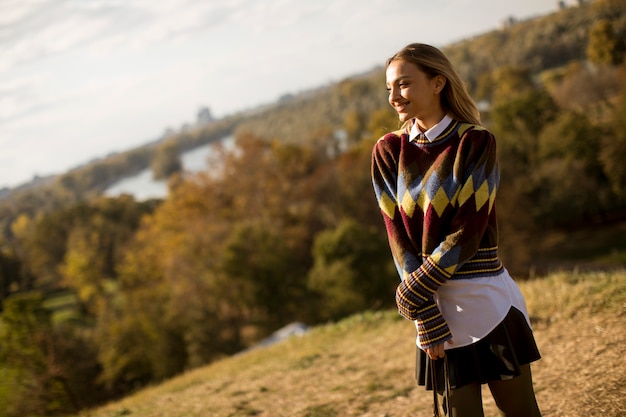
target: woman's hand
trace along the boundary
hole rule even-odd
[[[430,357],[431,360],[436,360],[440,358],[443,358],[445,354],[444,347],[444,343],[441,343],[425,349],[426,354]],[[452,343],[452,340],[448,341]]]

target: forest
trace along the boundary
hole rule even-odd
[[[386,132],[398,129],[398,121],[387,102],[382,66],[320,89],[288,97],[256,111],[232,115],[211,124],[170,137],[167,143],[150,144],[88,164],[34,187],[17,190],[0,199],[0,417],[65,415],[120,397],[138,389],[246,349],[287,323],[298,321],[313,325],[337,320],[357,312],[393,308],[393,294],[398,281],[370,180],[371,146]],[[517,280],[531,279],[574,262],[590,268],[623,268],[626,264],[626,57],[626,0],[598,0],[504,27],[443,48],[461,73],[481,109],[483,123],[496,135],[502,176],[498,196],[502,260]],[[161,149],[180,151],[213,142],[216,149],[211,172],[191,174],[174,170],[169,179],[169,196],[162,200],[136,201],[132,196],[104,197],[102,191],[115,180],[153,164]],[[222,147],[219,139],[231,134],[235,136],[235,149]]]

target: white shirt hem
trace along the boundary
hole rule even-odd
[[[523,313],[530,326],[530,322],[524,298],[519,288],[506,269],[496,276],[467,279],[449,280],[436,291],[435,298],[438,306],[452,334],[452,341],[444,344],[444,349],[452,349],[470,345],[480,340],[486,336],[505,318],[511,307],[515,307]],[[420,348],[419,337],[416,342]]]

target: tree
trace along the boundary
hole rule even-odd
[[[363,115],[356,110],[352,110],[345,115],[344,120],[343,127],[346,133],[347,137],[348,143],[353,144],[358,143],[361,139],[365,130],[365,119]]]
[[[104,250],[99,230],[77,227],[69,234],[67,245],[68,248],[60,268],[63,278],[63,284],[75,290],[80,300],[88,312],[95,315],[104,308],[103,304],[105,295],[107,281],[111,281],[114,277],[106,273],[106,263],[107,259],[104,255]]]
[[[511,177],[523,178],[523,173],[528,172],[537,158],[538,146],[538,137],[544,126],[552,121],[558,113],[558,107],[548,93],[544,90],[534,90],[514,97],[495,106],[490,115],[490,128],[499,141],[499,159],[508,162],[502,168],[503,180],[511,173]]]
[[[588,59],[591,63],[598,65],[617,65],[623,62],[626,49],[626,44],[623,38],[616,33],[610,20],[603,19],[597,22],[591,27],[586,51]]]
[[[401,127],[396,112],[389,106],[384,107],[374,111],[369,116],[369,120],[367,124],[367,131],[370,136],[366,139],[371,143],[387,133],[398,130]]]
[[[187,368],[202,365],[226,354],[231,354],[241,349],[242,322],[241,313],[231,301],[238,295],[229,289],[229,280],[220,273],[223,247],[230,231],[237,189],[209,175],[200,175],[179,184],[153,214],[145,217],[140,228],[126,248],[125,255],[118,268],[119,291],[118,296],[98,321],[98,339],[103,347],[99,356],[103,366],[102,380],[112,387],[120,386],[127,390],[174,375]]]
[[[319,311],[322,319],[337,319],[359,311],[389,306],[389,300],[393,300],[394,289],[398,282],[397,273],[393,268],[390,258],[388,245],[384,235],[380,234],[376,228],[363,226],[347,218],[334,229],[321,232],[316,238],[312,249],[314,264],[308,275],[309,287],[321,294]]]
[[[609,180],[618,202],[626,203],[626,165],[623,158],[626,154],[626,93],[623,93],[617,102],[612,115],[609,132],[603,137],[602,146],[599,157],[605,174]]]
[[[544,126],[551,122],[558,115],[558,107],[547,92],[540,90],[534,90],[498,104],[491,110],[489,128],[496,137],[498,145],[498,155],[501,171],[501,181],[499,186],[497,207],[500,221],[502,257],[513,273],[526,273],[528,262],[532,260],[533,251],[532,239],[536,238],[535,221],[532,210],[536,203],[528,195],[530,187],[529,179],[538,161],[539,138]]]
[[[29,281],[21,287],[28,289],[43,285],[56,286],[60,281],[60,275],[56,267],[62,260],[65,253],[65,244],[74,220],[67,211],[60,210],[46,215],[40,215],[37,219],[32,219],[25,215],[19,216],[12,226],[12,230],[15,236],[14,245],[24,265],[23,275]]]
[[[175,140],[167,140],[159,145],[156,150],[151,165],[153,173],[153,178],[157,180],[162,179],[167,179],[173,174],[182,170],[182,164],[178,147]]]
[[[536,89],[531,77],[530,71],[526,68],[506,66],[501,66],[492,71],[481,76],[477,90],[477,98],[485,99],[495,104],[510,100],[518,95],[527,93]]]
[[[2,304],[5,298],[9,295],[11,291],[19,288],[21,280],[21,262],[14,252],[14,251],[9,248],[5,248],[2,243],[2,239],[0,237],[0,313],[2,310]]]
[[[568,111],[561,111],[554,120],[543,128],[539,136],[538,153],[538,161],[540,162],[551,159],[559,159],[580,160],[583,164],[588,175],[597,181],[603,180],[603,174],[598,160],[602,133],[598,126],[594,126],[584,114]]]
[[[294,257],[280,231],[270,225],[264,226],[259,222],[243,222],[235,226],[226,244],[223,259],[223,269],[225,274],[230,277],[230,286],[237,288],[238,308],[247,313],[247,320],[260,328],[262,334],[266,334],[298,317],[305,286],[303,275],[300,269],[293,261]]]
[[[592,125],[584,115],[571,112],[562,112],[555,120],[544,128],[539,136],[538,157],[534,169],[530,172],[529,185],[532,184],[528,195],[534,203],[532,209],[536,221],[543,225],[560,225],[568,223],[579,223],[605,211],[610,200],[608,182],[603,172],[599,161],[600,141],[602,136],[600,128]]]
[[[585,114],[594,122],[605,120],[613,104],[615,98],[623,87],[620,84],[620,72],[619,68],[602,65],[592,69],[579,62],[569,64],[562,73],[561,79],[551,84],[550,91],[556,103],[564,110],[570,110]]]
[[[43,306],[43,295],[39,292],[15,295],[5,300],[3,313],[0,317],[0,365],[10,371],[11,381],[1,381],[10,385],[10,390],[0,390],[10,396],[3,401],[9,404],[8,416],[51,415],[78,411],[79,405],[60,364],[56,349],[54,332],[49,313]]]
[[[170,289],[165,285],[153,285],[147,288],[127,291],[119,298],[117,305],[111,306],[99,316],[96,338],[96,342],[100,347],[97,357],[102,365],[102,372],[98,379],[108,388],[119,394],[124,394],[154,381],[160,381],[184,370],[186,358],[183,336],[183,323],[177,323],[168,310],[169,294]]]

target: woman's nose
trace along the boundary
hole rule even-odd
[[[389,99],[390,101],[394,101],[398,99],[400,97],[398,89],[392,87],[392,88],[389,89]]]

